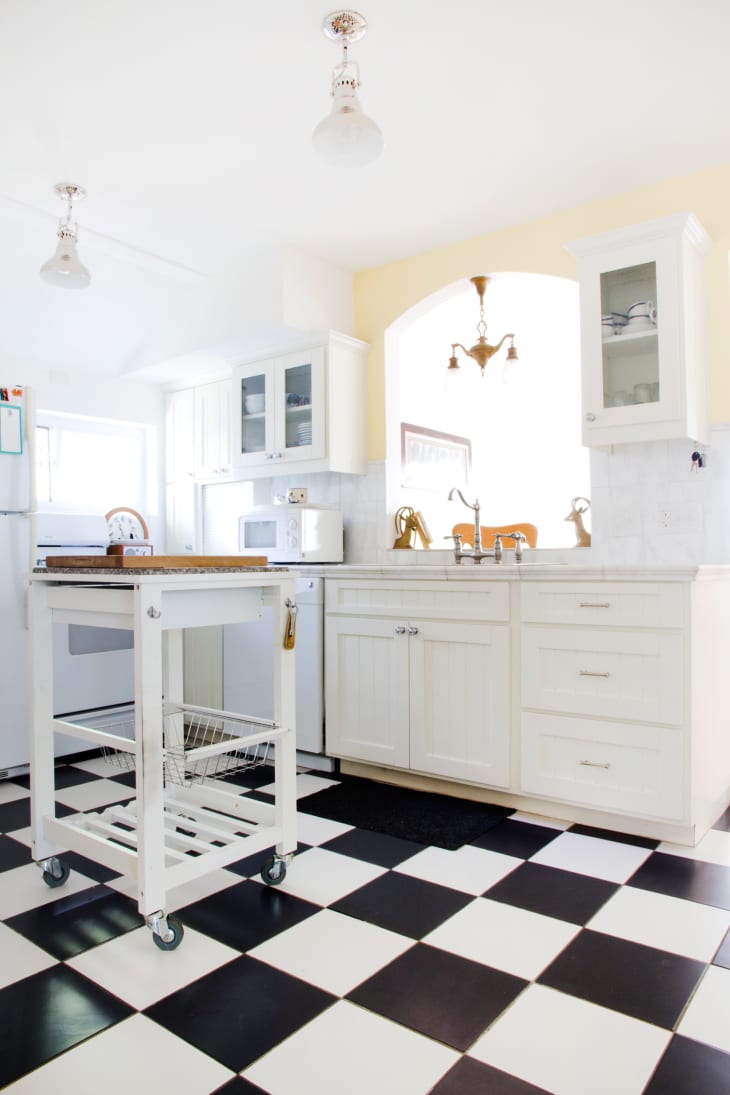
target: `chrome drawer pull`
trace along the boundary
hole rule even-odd
[[[591,671],[583,669],[579,669],[579,676],[591,677],[610,678],[610,672],[606,671]]]
[[[584,602],[583,601],[579,602],[579,608],[610,608],[612,603],[608,602]]]
[[[587,766],[608,769],[610,768],[610,763],[606,762],[595,762],[583,759],[578,762],[582,766]]]

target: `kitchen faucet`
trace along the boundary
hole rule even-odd
[[[462,549],[462,534],[455,534],[444,539],[454,539],[454,555],[456,563],[460,564],[463,558],[471,558],[476,565],[484,558],[494,558],[496,564],[502,563],[502,537],[515,540],[515,562],[522,563],[522,546],[523,534],[518,531],[511,533],[495,533],[494,551],[482,550],[480,523],[480,506],[478,498],[473,505],[468,503],[459,488],[454,487],[449,491],[448,500],[452,501],[456,493],[464,505],[474,512],[473,550],[467,552]]]

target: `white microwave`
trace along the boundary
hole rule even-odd
[[[239,518],[239,552],[252,553],[267,554],[270,563],[335,563],[343,561],[343,526],[341,513],[327,507],[301,503],[287,503],[278,505],[256,507]]]

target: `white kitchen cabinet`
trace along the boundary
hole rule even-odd
[[[241,364],[234,371],[232,395],[233,464],[251,477],[277,475],[281,469],[306,472],[330,471],[365,474],[367,466],[367,345],[354,339],[332,334],[324,341]]]
[[[566,248],[578,258],[581,321],[583,444],[593,446],[683,438],[705,442],[708,431],[708,382],[704,256],[710,245],[705,231],[692,213],[683,213],[570,242]]]
[[[190,478],[167,483],[165,489],[165,527],[166,531],[165,550],[167,554],[178,555],[199,553],[201,548],[198,542],[198,531],[199,524],[197,511],[198,501],[198,491],[194,480]]]
[[[216,481],[228,477],[231,471],[231,385],[229,380],[223,380],[194,388],[194,428],[193,433],[195,478],[199,481]]]
[[[469,583],[409,583],[405,589],[395,582],[326,581],[326,750],[331,755],[503,788],[509,784],[510,650],[508,591],[506,585],[477,590]]]

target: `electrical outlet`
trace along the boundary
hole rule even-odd
[[[286,497],[289,503],[306,503],[308,496],[307,488],[288,488]]]
[[[677,502],[670,505],[657,505],[656,510],[656,517],[655,526],[658,532],[681,533],[701,532],[703,523],[703,514],[701,502]]]

